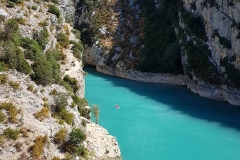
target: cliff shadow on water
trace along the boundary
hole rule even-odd
[[[107,75],[103,75],[103,74],[96,71],[94,67],[87,66],[83,70],[94,76],[103,77],[106,81],[110,81],[113,85],[113,86],[124,87],[128,88],[129,91],[156,101],[163,104],[167,105],[170,109],[195,118],[211,122],[217,122],[221,126],[234,129],[240,131],[240,106],[233,106],[225,102],[213,100],[201,97],[198,95],[193,93],[184,87],[166,85],[149,83],[139,82],[129,80],[117,77]]]

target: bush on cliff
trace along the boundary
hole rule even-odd
[[[57,16],[58,19],[60,16],[60,10],[54,5],[50,5],[49,8],[48,12],[53,14]]]

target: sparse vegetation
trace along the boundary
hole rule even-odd
[[[14,146],[16,148],[17,152],[21,151],[21,148],[23,144],[20,142],[16,142]]]
[[[54,88],[55,89],[51,90],[50,95],[56,95],[58,93],[56,89]]]
[[[98,124],[99,116],[99,111],[100,113],[99,108],[98,106],[94,104],[92,110],[92,111],[94,115],[96,124]]]
[[[72,131],[69,135],[69,137],[68,141],[67,141],[63,144],[63,148],[65,152],[69,152],[71,154],[75,154],[79,156],[83,156],[82,157],[87,155],[87,151],[81,146],[82,143],[86,138],[85,132],[84,134],[82,130],[81,132],[81,129],[77,128],[73,129]],[[82,153],[83,152],[85,153]]]
[[[10,128],[8,128],[4,130],[3,134],[6,138],[14,140],[17,140],[18,138],[19,132],[20,134],[19,130],[15,130]]]
[[[10,81],[9,84],[14,90],[16,90],[20,88],[20,83],[12,81]]]
[[[44,136],[38,136],[35,141],[34,145],[31,147],[33,155],[35,158],[40,158],[42,154],[44,147],[44,146],[47,141],[47,136],[42,137]]]
[[[48,39],[49,35],[48,31],[46,27],[44,27],[42,31],[34,33],[33,37],[34,41],[35,39],[41,47],[43,51],[45,49],[47,42],[48,44],[49,38]]]
[[[73,45],[71,49],[72,50],[75,57],[79,59],[83,58],[82,57],[82,53],[84,49],[83,45],[81,41],[73,43]]]
[[[4,121],[6,118],[5,114],[0,110],[0,123],[4,122]]]
[[[65,75],[63,79],[63,80],[71,86],[74,92],[74,93],[78,91],[80,87],[79,86],[76,78],[72,78],[68,75]]]
[[[82,125],[82,126],[86,127],[86,121],[83,119],[81,123]]]
[[[18,112],[15,106],[11,103],[3,102],[5,103],[0,103],[0,110],[4,109],[5,110],[6,110],[9,116],[9,118],[8,118],[11,123],[15,123],[17,120],[16,115],[17,117]]]
[[[67,48],[69,47],[70,42],[68,36],[62,33],[58,33],[57,36],[57,40],[62,47]]]
[[[2,135],[0,135],[0,147],[2,147],[5,143],[5,137]]]
[[[34,89],[33,85],[29,85],[27,89],[32,92],[34,91]]]
[[[67,138],[67,130],[65,129],[61,129],[55,134],[54,138],[54,142],[57,144],[61,144],[65,142]]]
[[[50,113],[50,109],[48,107],[44,107],[39,111],[34,114],[34,115],[37,119],[41,121],[45,118],[49,117]]]
[[[51,160],[62,160],[58,157],[54,156]]]
[[[9,77],[5,74],[0,74],[0,85],[3,84],[5,84],[7,82],[8,78]]]
[[[54,5],[50,5],[49,8],[48,12],[53,14],[57,16],[58,19],[60,16],[60,10]]]
[[[0,71],[6,71],[7,70],[7,66],[2,62],[0,62]]]

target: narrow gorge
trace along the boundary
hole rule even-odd
[[[88,0],[78,2],[78,8],[75,13],[75,25],[81,32],[82,41],[85,46],[83,57],[84,63],[91,65],[96,66],[97,71],[104,73],[138,81],[161,83],[186,86],[193,92],[205,97],[213,99],[227,101],[233,105],[240,105],[240,100],[239,79],[240,77],[239,54],[240,44],[239,46],[240,22],[239,16],[240,10],[240,3],[236,0],[220,1],[222,0],[175,0],[171,1],[163,0],[152,0],[148,1],[142,0],[123,0],[119,1],[115,0],[103,0],[95,2]]]

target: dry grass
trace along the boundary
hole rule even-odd
[[[10,81],[9,84],[14,90],[16,90],[20,88],[20,83],[12,81]]]
[[[26,128],[22,127],[21,129],[20,127],[20,132],[23,136],[24,137],[29,137],[28,133]]]
[[[65,142],[67,138],[67,130],[66,129],[62,129],[60,130],[55,134],[54,138],[54,142],[57,144],[61,144]]]
[[[0,106],[0,110],[4,109],[5,110],[8,112],[9,118],[8,118],[11,123],[13,123],[17,122],[17,118],[16,117],[18,113],[18,111],[15,106],[11,103],[3,102],[5,103],[1,103]]]
[[[36,139],[34,144],[32,145],[34,146],[31,146],[32,153],[35,158],[40,158],[42,154],[44,147],[44,146],[47,141],[47,136],[38,136]]]
[[[3,84],[5,84],[7,82],[8,78],[8,76],[4,74],[0,74],[0,85]]]
[[[29,85],[27,89],[32,92],[34,91],[34,89],[33,85]]]
[[[50,116],[50,111],[49,107],[44,107],[39,111],[34,114],[34,115],[37,119],[41,121]]]

